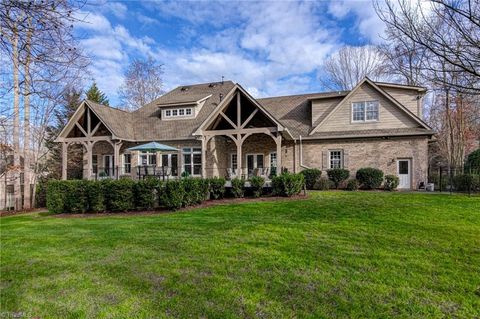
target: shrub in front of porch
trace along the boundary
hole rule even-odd
[[[314,186],[316,182],[320,179],[321,175],[322,172],[318,169],[312,168],[314,169],[306,169],[300,172],[304,177],[305,181],[306,188],[309,190],[315,189],[314,188]]]
[[[327,172],[328,177],[330,181],[332,181],[336,189],[338,189],[341,184],[348,179],[348,178],[350,174],[349,170],[340,168],[337,168],[333,169],[329,169]]]
[[[278,196],[285,196],[289,197],[300,193],[304,187],[305,182],[304,177],[305,176],[301,174],[283,173],[280,175],[272,178],[272,183],[273,193]]]
[[[225,184],[226,180],[224,178],[218,177],[208,178],[209,185],[209,189],[211,196],[215,199],[223,198],[225,191]]]
[[[375,189],[380,187],[383,181],[383,176],[384,174],[382,170],[374,168],[369,167],[367,168],[362,168],[358,170],[356,174],[356,178],[359,182],[362,188],[367,189]]]
[[[171,181],[167,181],[164,186],[160,196],[160,204],[171,210],[177,210],[181,208],[184,203],[185,192],[184,183],[180,180],[173,180]]]
[[[233,178],[231,181],[231,192],[234,198],[240,198],[244,197],[244,192],[245,180],[237,177],[238,178]]]
[[[204,181],[200,178],[193,178],[189,177],[182,180],[183,186],[184,191],[183,206],[189,206],[199,204],[205,200],[205,192]]]
[[[250,179],[250,185],[253,193],[253,197],[257,198],[261,196],[262,194],[263,188],[265,181],[266,180],[262,177],[258,176],[252,176]]]
[[[151,209],[159,205],[158,196],[162,186],[160,181],[156,178],[152,177],[148,177],[144,179],[137,181],[134,185],[134,192],[135,204],[136,208]]]
[[[129,178],[121,178],[118,180],[113,180],[109,179],[101,181],[103,184],[104,191],[106,189],[105,196],[107,210],[114,211],[123,211],[130,210],[135,208],[134,189],[135,181]]]

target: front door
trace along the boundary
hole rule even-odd
[[[247,165],[248,175],[251,176],[253,175],[255,169],[263,169],[264,165],[264,158],[263,154],[247,154]]]
[[[399,184],[398,188],[403,189],[410,189],[411,187],[411,160],[409,159],[400,159],[398,160],[397,161],[397,172],[399,179]]]

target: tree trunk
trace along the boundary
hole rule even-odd
[[[30,74],[31,52],[32,27],[31,25],[32,21],[29,17],[29,29],[27,33],[25,48],[25,61],[24,68],[25,72],[24,89],[24,143],[23,147],[24,165],[23,169],[24,175],[24,199],[23,206],[25,210],[31,208],[31,188],[30,188],[32,177],[32,171],[30,168],[31,141],[30,130],[30,87],[31,83]]]
[[[17,210],[21,209],[21,197],[20,164],[20,145],[19,128],[20,124],[19,103],[20,88],[19,85],[19,59],[18,44],[19,38],[17,29],[13,31],[12,47],[13,69],[13,82],[14,87],[13,98],[13,109],[14,113],[13,130],[13,146],[14,150],[13,163],[14,167],[13,169],[14,183],[14,209]]]

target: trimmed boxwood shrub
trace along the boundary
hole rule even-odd
[[[63,186],[63,181],[52,180],[47,183],[47,194],[46,199],[49,212],[58,214],[59,213],[63,213],[65,204],[64,203],[65,193],[65,189]]]
[[[223,198],[225,191],[225,179],[220,177],[213,177],[208,180],[209,182],[209,189],[211,196],[215,199]]]
[[[135,204],[136,208],[151,209],[155,207],[158,202],[157,198],[158,196],[159,188],[160,184],[159,180],[153,177],[149,177],[138,181],[134,185],[134,194]]]
[[[200,202],[202,202],[209,199],[210,195],[210,187],[209,180],[207,179],[200,179],[200,183],[199,184],[201,197],[200,198]]]
[[[380,187],[382,183],[383,179],[383,173],[384,172],[379,169],[373,168],[367,167],[369,168],[362,168],[358,170],[356,174],[356,178],[359,182],[362,188],[369,189],[375,189]]]
[[[85,213],[88,209],[88,198],[87,194],[88,180],[68,180],[63,184],[65,188],[65,194],[64,213]]]
[[[45,178],[40,177],[37,182],[36,186],[35,195],[35,207],[39,208],[42,207],[46,207],[47,199],[46,201],[47,193],[47,188],[48,180]]]
[[[263,177],[257,176],[252,176],[250,179],[250,184],[253,194],[253,196],[257,198],[261,196],[262,194],[263,187],[265,182],[265,180]]]
[[[323,190],[323,191],[331,189],[333,187],[332,183],[329,179],[325,178],[321,178],[315,183],[314,188],[316,190]]]
[[[393,175],[386,175],[385,178],[384,185],[384,189],[388,191],[391,191],[396,190],[399,184],[399,179],[397,176]]]
[[[123,211],[130,210],[135,208],[134,195],[134,188],[135,182],[129,178],[121,178],[118,180],[114,180],[108,179],[102,181],[105,192],[106,202],[107,209],[113,211]]]
[[[183,206],[188,206],[201,203],[205,198],[205,194],[203,190],[201,182],[202,180],[198,178],[186,178],[182,180],[184,191],[185,191],[183,201]]]
[[[233,196],[233,197],[238,198],[244,197],[244,190],[245,180],[243,179],[237,178],[233,178],[231,181],[231,192]]]
[[[284,173],[278,176],[277,176],[272,179],[272,183],[273,193],[278,196],[287,196],[289,197],[300,193],[304,186],[304,175],[300,174]]]
[[[327,174],[330,181],[332,181],[336,189],[338,189],[341,184],[342,183],[347,180],[350,174],[349,170],[340,168],[335,168],[337,169],[331,169],[327,171]]]
[[[318,169],[312,168],[314,169],[306,169],[300,172],[304,177],[305,183],[307,189],[310,190],[314,189],[314,186],[316,182],[320,179],[321,175],[322,172]]]
[[[185,184],[181,181],[172,180],[174,181],[167,181],[164,186],[161,195],[161,203],[167,208],[171,210],[176,210],[182,207],[184,200],[185,192],[184,185]]]
[[[88,207],[88,211],[93,212],[102,212],[106,210],[106,206],[105,195],[106,190],[102,188],[103,184],[101,182],[93,181],[88,181],[86,191],[87,189]]]
[[[346,186],[346,190],[351,191],[357,191],[359,187],[359,184],[357,180],[355,179],[349,179]]]

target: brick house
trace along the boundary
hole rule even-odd
[[[195,176],[238,176],[247,178],[252,175],[263,175],[267,177],[281,169],[296,173],[306,168],[318,168],[324,171],[331,168],[343,167],[349,169],[352,175],[361,167],[374,167],[382,169],[386,173],[400,176],[400,188],[413,189],[427,179],[428,155],[428,143],[434,132],[422,119],[422,100],[426,90],[422,87],[376,82],[366,78],[350,91],[306,94],[255,99],[240,85],[229,81],[185,86],[178,87],[132,113],[96,104],[87,100],[83,102],[56,140],[62,144],[63,154],[67,154],[68,145],[76,143],[83,145],[84,178],[117,177],[127,175],[137,179],[146,174],[161,175],[168,178],[175,178],[184,174]],[[130,147],[153,141],[174,147],[175,151],[162,152],[128,151]],[[63,158],[63,178],[67,177],[66,156]]]

